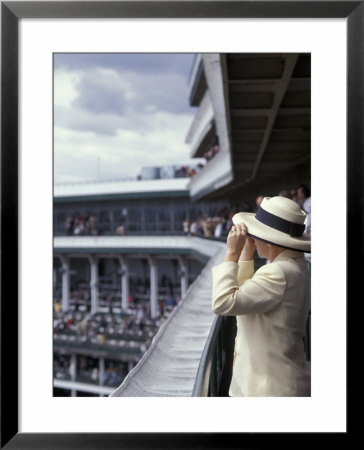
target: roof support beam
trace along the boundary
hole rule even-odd
[[[243,109],[233,108],[230,109],[231,115],[237,117],[260,116],[267,116],[271,115],[274,104],[273,104],[272,108],[248,108]],[[289,115],[287,116],[293,115],[310,114],[312,108],[302,107],[293,107],[291,108],[283,108],[279,109],[279,114],[282,115]]]
[[[276,118],[281,104],[285,94],[293,72],[298,58],[298,54],[293,54],[287,56],[283,73],[280,83],[274,98],[273,104],[271,109],[271,113],[268,119],[262,142],[254,165],[252,173],[250,177],[247,181],[252,181],[256,176],[258,169],[267,147],[271,133],[273,129]]]

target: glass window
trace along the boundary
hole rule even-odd
[[[127,225],[127,232],[141,232],[142,228],[142,209],[140,208],[130,208],[128,212]]]
[[[158,212],[157,208],[145,208],[145,216],[146,224],[153,222],[156,222],[157,218],[157,212]]]
[[[114,211],[114,221],[116,226],[119,224],[125,224],[127,220],[128,214],[128,208],[124,207],[120,208],[119,208]]]
[[[169,206],[163,206],[165,207],[161,207],[159,211],[159,220],[163,222],[170,221],[171,219],[171,210]]]

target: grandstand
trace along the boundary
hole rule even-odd
[[[218,243],[210,247],[204,238],[209,228],[201,228],[191,235],[188,224],[202,217],[212,216],[222,206],[221,202],[193,204],[189,201],[187,186],[189,178],[167,179],[56,185],[54,201],[54,381],[55,395],[109,395],[116,388],[144,354],[161,325],[167,322],[169,317],[199,275]]]
[[[214,364],[203,359],[210,353],[209,347],[218,342],[215,318],[211,310],[211,267],[223,260],[224,241],[230,225],[231,213],[237,210],[253,211],[257,195],[277,195],[280,190],[289,189],[303,183],[310,184],[310,54],[203,54],[195,56],[189,84],[189,104],[198,108],[185,138],[191,149],[190,157],[205,158],[206,164],[190,177],[60,185],[54,188],[54,283],[55,325],[63,324],[64,330],[54,329],[55,372],[54,383],[55,395],[167,396],[210,395],[212,391],[196,387],[197,380],[205,385]],[[77,324],[89,322],[90,335],[77,334]],[[219,355],[214,361],[223,361]]]

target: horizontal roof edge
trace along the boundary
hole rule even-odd
[[[68,196],[64,196],[54,197],[54,203],[65,203],[81,201],[113,200],[126,199],[150,198],[187,197],[190,195],[189,190],[179,190],[175,191],[165,191],[143,192],[138,192],[106,194],[80,195]]]

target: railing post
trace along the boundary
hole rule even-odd
[[[214,355],[212,361],[210,377],[210,383],[209,396],[212,397],[216,397],[217,395],[217,373],[216,354],[216,350],[215,348]]]
[[[231,380],[233,359],[234,343],[236,332],[236,320],[235,316],[231,317],[227,317],[217,316],[211,329],[210,334],[206,343],[199,367],[193,392],[193,396],[227,396]]]
[[[311,317],[311,312],[310,312],[307,319],[305,326],[304,348],[306,355],[307,360],[310,361],[311,361],[311,338],[310,340],[311,334],[311,325],[310,321]]]

